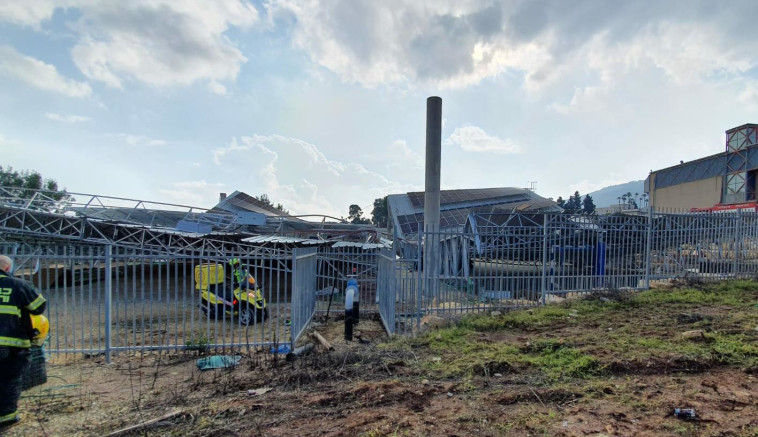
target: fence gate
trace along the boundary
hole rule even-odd
[[[395,305],[396,299],[395,284],[395,256],[393,250],[389,248],[385,248],[380,251],[378,255],[377,270],[377,283],[376,287],[377,299],[379,306],[380,317],[387,333],[391,335],[395,333]]]
[[[300,337],[307,327],[315,312],[318,248],[314,247],[312,248],[297,248],[293,250],[292,259],[292,291],[291,312],[292,316],[291,321],[291,350],[294,350],[296,341]]]

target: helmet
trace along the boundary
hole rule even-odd
[[[31,322],[32,326],[32,345],[40,346],[44,343],[47,338],[49,330],[49,322],[47,318],[43,315],[30,315]]]
[[[253,286],[257,283],[252,275],[248,275],[248,281],[249,285]]]

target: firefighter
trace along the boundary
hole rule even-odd
[[[46,301],[29,282],[13,277],[12,272],[13,262],[9,257],[0,255],[0,433],[3,428],[13,425],[21,420],[17,411],[18,403],[21,392],[22,375],[28,365],[29,349],[31,345],[31,339],[35,337],[34,330],[47,332],[48,326],[32,326],[38,322],[47,323],[45,319],[35,317],[34,322],[31,316],[42,314],[46,306]]]

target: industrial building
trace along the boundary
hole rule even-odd
[[[667,168],[651,172],[645,182],[645,190],[649,197],[649,204],[656,209],[713,210],[747,209],[756,210],[756,173],[758,169],[758,124],[745,124],[726,131],[725,151],[720,153]]]
[[[554,202],[538,195],[529,189],[507,187],[493,188],[449,190],[440,190],[440,231],[462,231],[470,213],[501,213],[524,212],[562,212],[561,208]],[[389,195],[388,202],[389,225],[395,239],[408,239],[417,234],[423,229],[425,192],[408,192],[410,193]]]

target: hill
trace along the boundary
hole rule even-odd
[[[609,186],[590,193],[588,193],[592,198],[596,207],[606,207],[619,203],[618,198],[629,192],[633,194],[637,193],[641,195],[644,191],[644,180],[638,180],[617,185]]]

